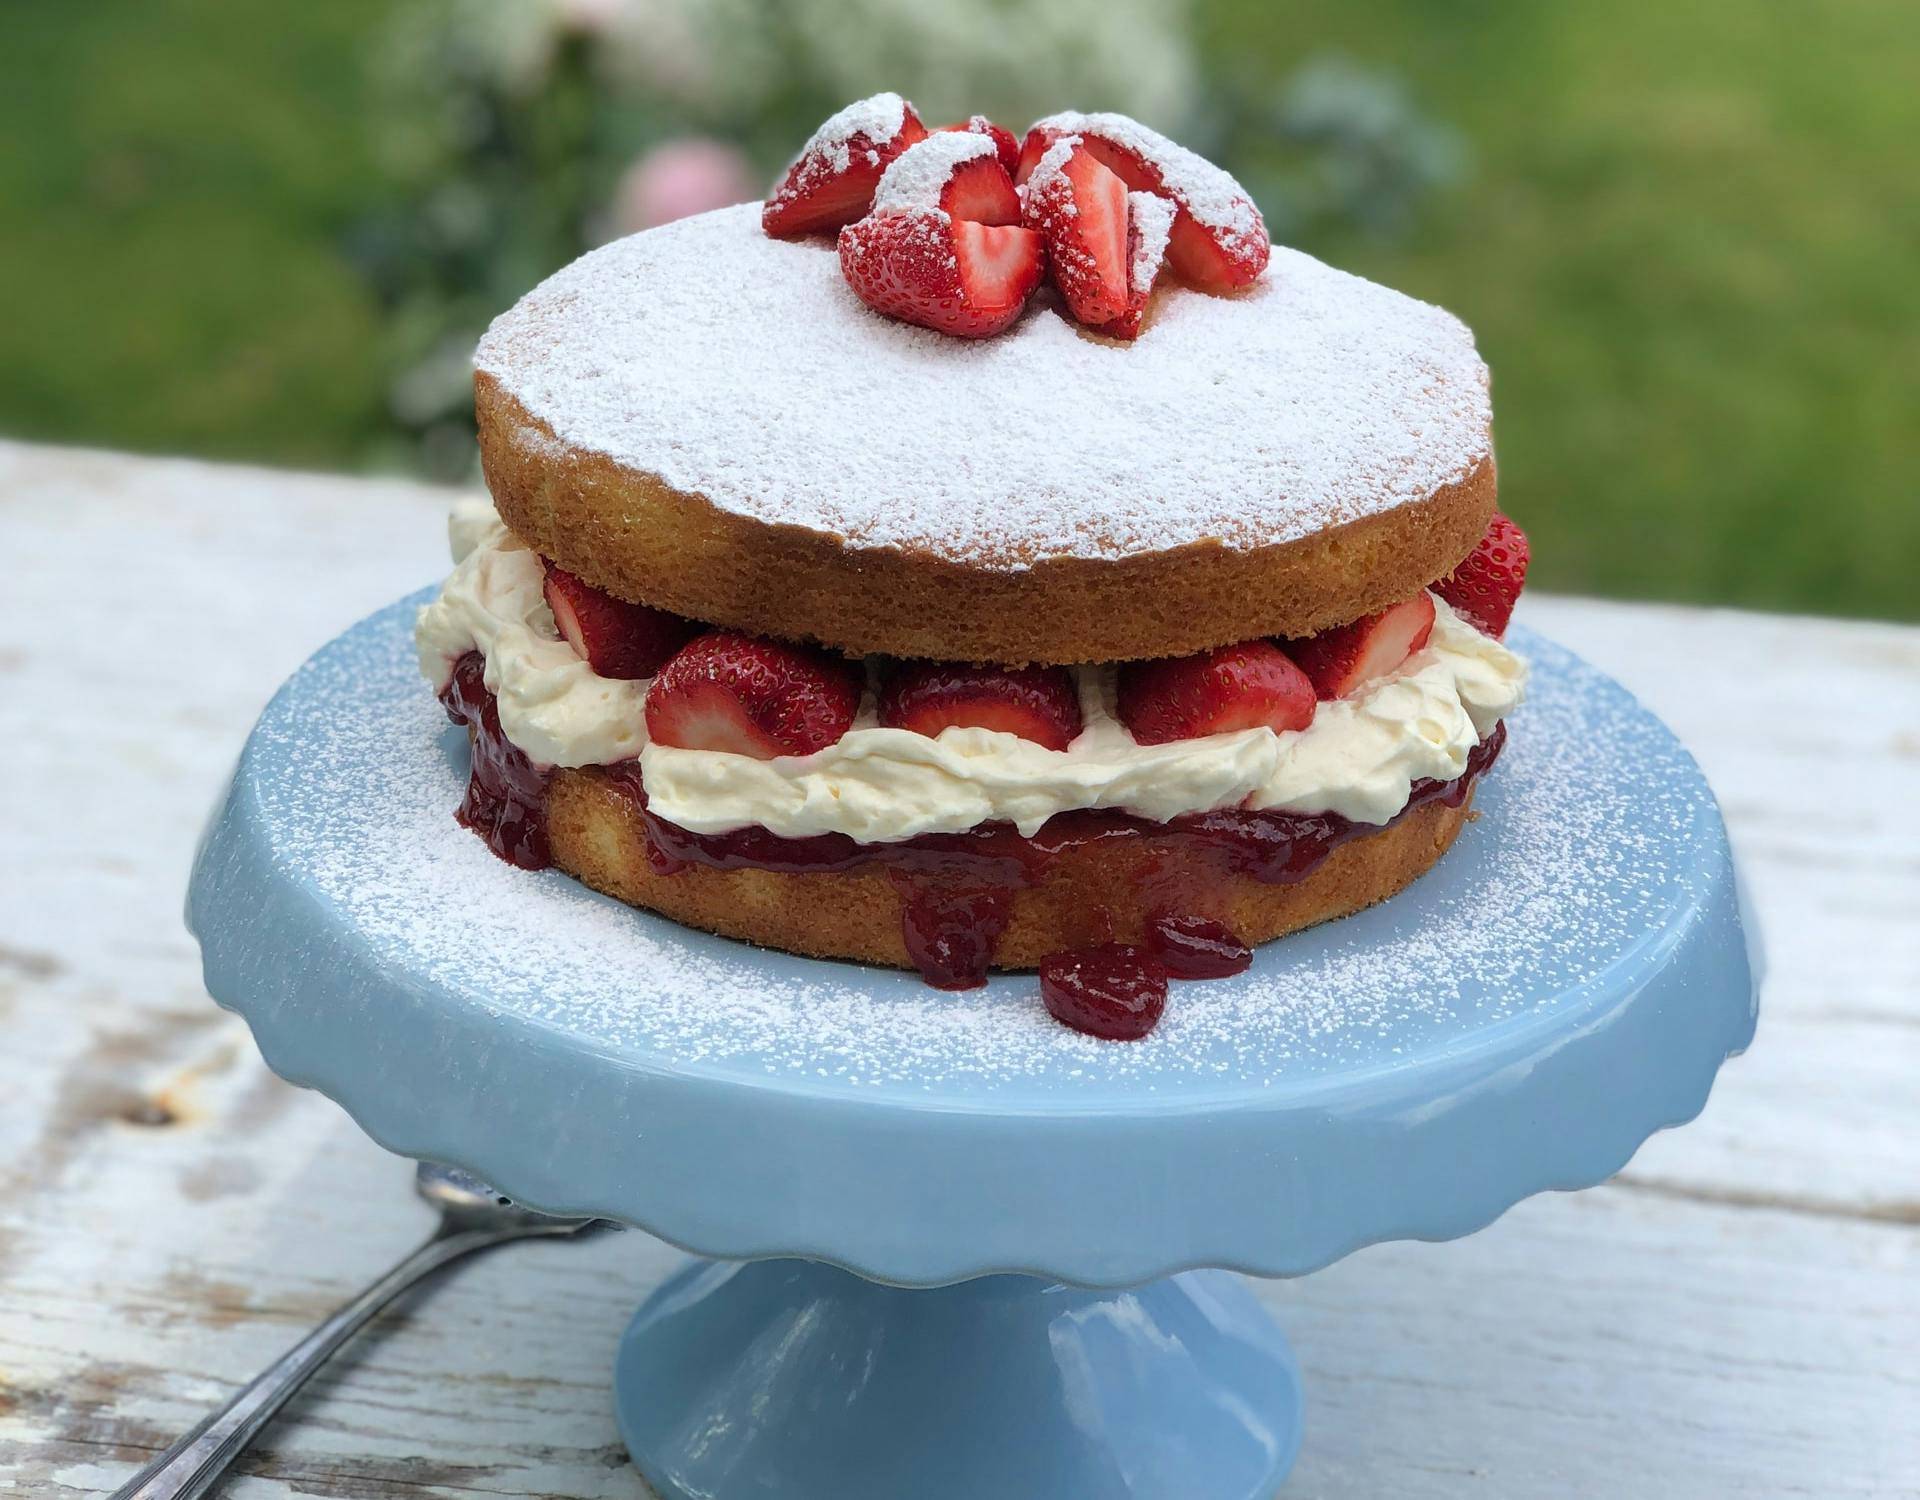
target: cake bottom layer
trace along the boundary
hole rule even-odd
[[[1175,838],[1094,838],[1062,845],[1035,867],[998,879],[981,868],[903,870],[880,859],[833,871],[735,867],[666,858],[650,841],[644,803],[620,775],[590,768],[554,771],[546,792],[546,825],[552,863],[597,890],[685,925],[792,953],[929,971],[928,942],[982,941],[993,969],[1032,969],[1052,955],[1106,942],[1143,943],[1149,923],[1171,916],[1217,921],[1246,944],[1257,944],[1364,908],[1396,894],[1435,864],[1471,816],[1471,781],[1454,797],[1428,799],[1383,827],[1341,841],[1300,878],[1275,883],[1236,870],[1210,850]]]

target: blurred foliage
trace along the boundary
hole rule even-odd
[[[1337,56],[1311,59],[1283,78],[1268,78],[1239,58],[1223,67],[1183,139],[1212,158],[1228,163],[1261,205],[1272,238],[1297,245],[1344,229],[1386,241],[1411,233],[1430,190],[1456,183],[1465,173],[1467,154],[1458,133],[1419,110],[1398,78]]]
[[[1591,591],[1918,618],[1920,412],[1920,180],[1907,159],[1920,130],[1920,10],[1899,0],[1757,7],[1730,0],[1578,7],[1372,0],[1221,0],[903,5],[894,0],[644,0],[618,44],[604,43],[604,0],[339,0],[299,8],[230,0],[8,0],[0,25],[0,432],[306,464],[464,468],[465,355],[474,330],[539,276],[607,231],[598,207],[635,150],[690,129],[738,141],[768,177],[830,108],[874,87],[899,86],[938,119],[984,109],[1014,124],[1055,106],[1128,108],[1224,161],[1256,192],[1279,238],[1456,310],[1473,325],[1496,375],[1503,501],[1532,530],[1540,582]],[[523,73],[495,71],[518,21]]]
[[[1473,152],[1473,173],[1433,203],[1415,233],[1391,241],[1332,225],[1299,241],[1315,254],[1453,309],[1472,326],[1493,372],[1502,503],[1530,529],[1541,584],[1601,593],[1920,620],[1920,276],[1920,175],[1909,160],[1920,126],[1920,6],[1889,0],[1755,6],[1738,0],[1550,6],[1296,1],[1285,9],[1288,36],[1332,39],[1365,65],[1399,78],[1462,134]],[[1199,11],[1202,56],[1232,56],[1271,87],[1288,75],[1286,56],[1242,43],[1275,27],[1277,11],[1260,0],[1209,0]]]
[[[354,464],[383,421],[379,310],[339,248],[341,228],[380,190],[365,125],[367,38],[391,9],[383,0],[330,0],[322,6],[277,6],[237,0],[0,0],[0,390],[0,431],[42,438],[320,466]]]

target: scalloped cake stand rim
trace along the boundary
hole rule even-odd
[[[187,906],[214,999],[245,1017],[273,1071],[334,1097],[372,1138],[400,1154],[461,1165],[536,1207],[617,1218],[698,1254],[733,1259],[802,1256],[893,1286],[936,1286],[1007,1271],[1092,1287],[1126,1287],[1202,1266],[1270,1276],[1303,1274],[1383,1238],[1446,1239],[1473,1232],[1538,1191],[1586,1187],[1616,1172],[1650,1134],[1698,1114],[1721,1062],[1747,1046],[1756,1017],[1757,970],[1722,824],[1697,770],[1660,723],[1594,669],[1533,636],[1545,672],[1565,674],[1697,788],[1689,823],[1656,853],[1687,868],[1654,928],[1602,954],[1602,967],[1548,1005],[1495,1020],[1415,1065],[1370,1064],[1272,1086],[1224,1085],[1094,1107],[946,1093],[937,1098],[777,1076],[749,1080],[721,1065],[635,1055],[448,984],[426,965],[397,964],[303,871],[286,829],[263,811],[263,788],[309,753],[329,663],[380,687],[411,665],[402,643],[412,600],[402,600],[338,637],[282,688],[255,731],[197,858]],[[1454,856],[1379,911],[1438,899]],[[806,963],[728,943],[730,963]],[[834,964],[836,984],[859,984],[860,968]]]

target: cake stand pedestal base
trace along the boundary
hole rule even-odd
[[[746,1263],[692,1262],[667,1281],[638,1312],[617,1353],[614,1389],[622,1432],[638,1468],[664,1500],[982,1500],[1136,1500],[1177,1495],[1184,1500],[1267,1500],[1282,1481],[1299,1447],[1301,1413],[1298,1371],[1279,1329],[1234,1274],[1197,1270],[1123,1291],[1090,1291],[1023,1276],[989,1276],[926,1291],[885,1286],[818,1263],[782,1259]]]

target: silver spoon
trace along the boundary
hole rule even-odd
[[[321,1366],[377,1312],[428,1275],[472,1253],[520,1239],[573,1237],[613,1225],[602,1219],[554,1217],[521,1207],[474,1177],[456,1169],[421,1162],[416,1175],[415,1191],[441,1211],[441,1222],[435,1233],[404,1260],[311,1332],[216,1411],[115,1492],[111,1500],[194,1500],[206,1494],[264,1427]]]

